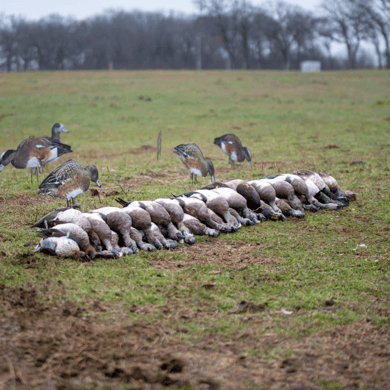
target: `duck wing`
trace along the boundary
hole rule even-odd
[[[76,161],[71,159],[65,162],[49,174],[42,182],[39,187],[39,190],[49,186],[59,186],[63,184],[74,177],[78,173],[80,173],[83,169],[82,165]]]

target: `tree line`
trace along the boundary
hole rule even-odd
[[[37,21],[30,21],[21,17],[0,15],[0,71],[24,70],[107,69],[208,69],[298,69],[300,62],[306,60],[321,60],[322,69],[331,69],[372,67],[375,63],[382,67],[390,68],[390,0],[324,0],[316,13],[309,12],[297,6],[281,1],[255,6],[248,0],[193,0],[199,12],[195,15],[189,16],[174,13],[110,11],[80,21],[55,15],[50,15]],[[331,53],[332,42],[344,44],[347,55],[346,59],[335,58]],[[371,45],[376,58],[362,51],[362,42]]]

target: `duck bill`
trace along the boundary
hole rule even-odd
[[[4,169],[4,165],[2,164],[0,164],[0,172]]]
[[[253,163],[249,162],[248,163],[250,167],[251,168],[252,168],[252,164]]]
[[[69,133],[69,132],[64,126],[62,129],[63,134],[64,133]]]
[[[98,179],[96,182],[96,185],[100,188],[101,188],[101,184]]]
[[[212,182],[215,183],[216,182],[215,177],[213,174],[211,177]]]

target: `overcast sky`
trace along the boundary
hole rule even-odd
[[[157,0],[145,0],[141,1],[129,0],[114,0],[110,1],[100,0],[69,0],[65,1],[51,0],[0,0],[0,14],[11,15],[18,15],[23,16],[30,20],[35,20],[47,15],[55,13],[65,16],[72,16],[78,19],[83,19],[101,13],[105,10],[110,8],[115,9],[122,9],[128,11],[136,9],[143,11],[163,11],[168,12],[171,10],[188,14],[192,14],[197,11],[193,4],[192,0],[165,0],[164,2]],[[308,10],[315,11],[316,5],[319,1],[307,0],[285,0],[287,2],[298,5]],[[259,5],[265,2],[262,0],[251,0],[252,4]]]

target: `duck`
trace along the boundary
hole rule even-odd
[[[43,217],[30,227],[33,228],[37,227],[44,228],[52,227],[58,224],[70,223],[74,223],[80,227],[89,234],[91,226],[89,221],[82,212],[76,209],[72,208],[60,208],[51,212]]]
[[[52,133],[51,137],[41,137],[47,139],[50,141],[54,141],[60,143],[62,143],[62,141],[60,138],[60,133],[69,133],[69,132],[62,123],[55,123],[52,128]]]
[[[195,244],[196,240],[192,233],[187,229],[183,222],[184,212],[181,206],[175,200],[166,198],[159,198],[154,201],[163,206],[169,214],[172,222],[175,226],[182,234],[184,238],[184,242],[190,245]]]
[[[209,173],[211,178],[212,182],[215,182],[214,168],[213,164],[210,159],[204,157],[199,147],[194,143],[187,144],[180,144],[174,148],[174,153],[179,157],[182,162],[189,170],[191,174],[191,179],[193,182],[197,182],[197,176],[206,177]]]
[[[144,242],[142,234],[140,231],[146,230],[148,231],[151,227],[151,219],[149,214],[145,210],[141,209],[137,210],[135,207],[131,209],[127,208],[123,208],[108,206],[100,208],[94,210],[90,210],[89,213],[96,213],[106,216],[110,214],[119,212],[123,214],[128,215],[131,219],[131,224],[129,233],[131,238],[136,244],[138,248],[147,251],[154,251],[157,249],[154,245]],[[114,226],[110,228],[114,230]],[[128,246],[126,242],[125,240],[125,245]]]
[[[341,188],[338,184],[337,180],[332,176],[324,172],[318,172],[319,176],[323,179],[325,183],[328,187],[330,191],[330,196],[333,200],[331,194],[334,194],[337,200],[342,201],[346,203],[346,205],[349,205],[350,197],[350,195],[346,194]]]
[[[67,207],[71,207],[73,202],[73,207],[77,207],[80,205],[75,204],[75,200],[76,196],[88,190],[91,181],[95,182],[100,189],[101,185],[98,179],[98,169],[93,165],[89,165],[84,168],[77,161],[70,159],[62,164],[49,174],[42,182],[39,187],[39,194],[47,194],[55,198],[60,197],[65,197],[67,201]]]
[[[38,229],[38,233],[42,238],[57,237],[66,237],[71,239],[76,242],[81,250],[85,252],[90,258],[94,259],[96,255],[96,250],[91,244],[87,232],[79,226],[73,223],[65,223],[63,224],[55,225],[51,228],[47,228]]]
[[[233,189],[224,187],[225,188],[221,187],[211,190],[222,196],[226,199],[228,203],[230,208],[236,210],[242,217],[241,223],[246,226],[257,224],[259,222],[255,213],[248,208],[247,202],[246,198]]]
[[[74,240],[63,236],[59,237],[53,236],[54,237],[42,238],[38,244],[34,249],[33,252],[41,251],[41,252],[49,254],[69,258],[67,257],[71,257],[80,256],[82,253],[78,245]]]
[[[119,257],[119,248],[116,248],[116,245],[119,239],[117,235],[115,236],[108,225],[101,216],[97,213],[83,213],[85,217],[89,220],[91,226],[91,230],[96,233],[100,241],[109,252],[113,253],[115,257]]]
[[[257,179],[259,180],[254,180],[248,181],[248,185],[249,184],[254,187],[257,192],[258,193],[261,200],[272,207],[273,210],[277,213],[282,214],[282,212],[277,206],[275,202],[276,198],[276,193],[274,187],[265,179]]]
[[[217,193],[212,190],[202,190],[202,189],[180,195],[182,197],[186,197],[195,198],[205,202],[206,206],[217,214],[222,216],[223,219],[229,228],[231,232],[237,231],[241,226],[234,217],[230,214],[229,209],[229,203],[224,197]]]
[[[343,207],[348,206],[349,202],[348,198],[339,197],[332,192],[322,176],[315,172],[309,170],[301,169],[292,173],[299,176],[303,179],[308,183],[312,182],[319,190],[319,192],[315,194],[315,198],[319,201],[324,204],[338,204],[339,208]],[[323,173],[323,176],[327,177],[327,174]]]
[[[304,217],[304,210],[303,206],[301,202],[296,195],[294,188],[291,184],[286,181],[282,181],[270,179],[267,179],[270,184],[274,187],[277,198],[284,200],[286,200],[289,205],[296,211],[296,217]]]
[[[132,202],[126,202],[130,204],[119,210],[128,214],[132,219],[132,226],[144,233],[147,242],[151,244],[156,249],[161,249],[163,246],[158,238],[154,236],[152,229],[152,219],[150,214],[143,208],[139,206]],[[114,209],[110,207],[109,208],[105,207],[100,209],[95,210],[95,212],[100,212],[105,209]]]
[[[221,136],[214,139],[214,144],[220,147],[223,152],[229,157],[228,163],[233,166],[235,161],[242,162],[246,159],[250,167],[252,168],[251,156],[251,152],[247,147],[243,147],[241,142],[239,138],[234,134],[226,134]]]
[[[219,230],[210,228],[196,218],[191,215],[184,213],[183,219],[183,223],[186,227],[192,234],[201,236],[203,235],[207,235],[213,237],[217,237],[221,234]]]
[[[227,224],[223,223],[217,223],[212,220],[208,212],[208,208],[205,202],[205,197],[203,201],[197,198],[182,196],[171,194],[174,196],[174,200],[181,206],[185,214],[188,214],[197,219],[211,228],[217,230],[221,232],[227,233],[231,232],[231,228]]]
[[[158,227],[163,226],[167,233],[170,239],[177,240],[185,239],[183,234],[178,230],[172,222],[170,215],[163,205],[155,201],[133,201],[127,202],[120,198],[117,198],[116,201],[125,207],[131,204],[137,207],[140,207],[147,211],[150,214],[152,222],[154,222]]]
[[[32,174],[37,172],[37,168],[39,168],[39,173],[43,174],[43,167],[46,163],[57,160],[61,155],[72,152],[71,146],[50,140],[43,137],[31,137],[22,141],[18,146],[16,150],[10,149],[3,152],[0,157],[0,173],[4,168],[4,167],[10,163],[16,168],[19,169],[32,168]]]

